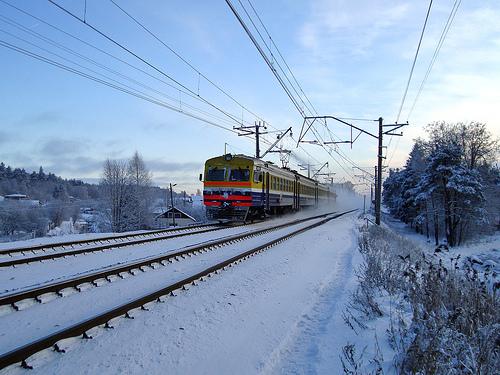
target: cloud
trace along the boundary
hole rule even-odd
[[[62,115],[58,112],[54,111],[46,111],[37,113],[24,116],[15,123],[18,125],[35,125],[48,124],[61,123],[64,119]]]
[[[12,139],[12,137],[9,133],[2,131],[0,131],[0,144],[6,143]]]
[[[332,1],[328,0],[314,1],[309,16],[301,28],[298,38],[301,44],[316,54],[323,54],[333,50],[340,50],[354,54],[365,54],[379,37],[386,32],[390,32],[392,28],[397,26],[399,22],[409,14],[410,6],[406,3],[395,3],[390,1],[376,2],[367,0],[354,2],[343,0]]]
[[[203,168],[203,163],[195,162],[168,162],[163,160],[157,159],[151,160],[145,160],[145,164],[151,171],[156,172],[163,172],[167,173],[178,172],[188,172],[195,171],[199,170]]]
[[[73,155],[87,149],[88,141],[84,140],[78,140],[80,141],[66,139],[56,138],[48,140],[41,145],[40,152],[42,155],[51,157],[58,158],[63,155]]]

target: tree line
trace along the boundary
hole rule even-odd
[[[383,186],[383,200],[392,215],[411,225],[419,233],[434,237],[437,246],[442,235],[449,246],[457,246],[467,239],[477,234],[492,230],[499,225],[500,199],[500,176],[497,160],[499,153],[499,142],[487,129],[485,124],[480,122],[458,123],[435,122],[425,127],[429,140],[416,139],[404,168],[389,171],[389,175]]]
[[[64,179],[52,173],[45,173],[41,165],[38,171],[28,173],[22,168],[13,168],[0,161],[0,195],[4,196],[11,194],[24,194],[28,196],[32,199],[39,200],[42,202],[47,202],[55,200],[68,201],[71,197],[79,199],[97,199],[101,196],[98,186],[75,179]]]
[[[60,226],[62,222],[72,219],[74,223],[79,218],[86,216],[89,226],[87,230],[93,232],[120,232],[132,230],[153,229],[155,208],[166,207],[167,189],[152,185],[152,176],[140,154],[136,152],[129,160],[108,160],[104,162],[101,179],[98,184],[91,184],[78,180],[61,178],[52,173],[46,173],[42,167],[30,173],[20,168],[13,168],[0,162],[0,196],[12,194],[26,194],[30,199],[17,201],[6,199],[0,202],[0,236],[6,240],[21,239],[31,236],[37,237],[46,235],[48,230]],[[204,220],[203,207],[191,207],[182,203],[182,209],[199,220]],[[174,199],[187,195],[186,192],[177,193],[173,192]],[[82,215],[82,209],[92,213]]]

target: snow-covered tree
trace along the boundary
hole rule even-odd
[[[384,203],[389,207],[391,214],[409,224],[414,225],[416,230],[421,233],[425,231],[428,237],[432,232],[437,245],[441,235],[444,234],[450,246],[455,246],[471,235],[492,216],[484,206],[485,199],[484,192],[488,191],[488,198],[498,192],[498,184],[494,184],[495,175],[492,163],[498,153],[498,142],[488,133],[484,124],[476,122],[451,124],[438,122],[428,125],[429,141],[417,140],[404,167],[400,170],[391,172],[384,185]],[[482,181],[490,181],[486,191]],[[498,205],[492,205],[493,211]]]

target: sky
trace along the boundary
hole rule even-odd
[[[296,148],[303,120],[231,11],[225,1],[145,1],[118,0],[114,1],[154,33],[164,44],[149,35],[108,0],[53,0],[131,51],[132,55],[46,0],[0,0],[0,41],[95,77],[154,99],[155,104],[114,89],[0,45],[1,86],[0,137],[0,162],[35,171],[40,167],[63,177],[99,181],[105,159],[128,159],[136,150],[142,155],[157,185],[164,187],[171,182],[180,190],[195,191],[202,186],[198,179],[206,159],[228,152],[254,155],[254,140],[237,135],[232,128],[242,121],[252,124],[259,118],[266,121],[270,133],[264,136],[261,147],[275,140],[275,130],[293,129],[293,139],[287,136],[278,144],[291,151],[290,168],[299,169],[298,162],[309,163],[318,168],[326,162],[335,180],[362,183],[354,166],[372,170],[376,162],[376,140],[362,134],[353,145],[342,144],[330,155],[318,145],[303,143]],[[370,120],[349,122],[370,132],[376,132],[379,116],[388,125],[396,121],[429,3],[425,1],[327,0],[251,1],[317,114]],[[495,137],[500,135],[500,116],[496,108],[500,100],[500,3],[496,1],[462,1],[425,86],[411,114],[411,108],[455,0],[434,0],[399,123],[410,122],[403,130],[404,137],[384,138],[386,165],[392,168],[403,166],[414,139],[425,136],[424,125],[434,121],[484,121]],[[322,138],[350,139],[350,128],[338,122],[328,121],[329,132],[321,123],[317,128]],[[248,0],[231,0],[242,15],[241,3],[250,11]],[[213,124],[188,116],[178,111],[194,113]],[[265,158],[280,164],[278,154],[272,153]],[[240,104],[227,96],[216,87],[221,88]],[[273,45],[270,49],[276,57],[278,52]]]

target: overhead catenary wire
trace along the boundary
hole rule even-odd
[[[312,109],[305,103],[295,87],[291,82],[281,65],[277,61],[271,62],[261,46],[251,31],[248,26],[230,0],[225,1],[243,28],[254,45],[257,49],[268,66],[277,79],[280,84],[304,120],[306,116],[304,109],[309,111],[312,115],[316,109]],[[330,147],[327,148],[324,144],[324,140],[314,127],[312,125],[311,130],[319,142],[318,143],[327,153],[344,171],[347,175],[351,175],[350,171],[343,166],[340,162],[333,157],[332,152],[338,152]],[[270,52],[272,57],[272,52],[267,45],[264,38],[253,21],[252,18],[240,0],[237,1],[241,4],[240,5],[266,47]],[[284,80],[274,66],[273,62],[275,63],[282,72],[292,88],[293,89],[289,89]],[[292,90],[298,95],[298,100],[293,94]],[[305,108],[300,107],[299,100]],[[270,39],[272,39],[266,29],[265,29]],[[259,21],[263,24],[262,20]]]
[[[248,27],[230,0],[225,0],[227,5],[228,5],[254,45],[257,49],[268,66],[286,93],[287,95],[301,115],[304,117],[303,111],[291,92],[281,77],[277,72],[272,63]]]
[[[247,1],[255,14],[256,15],[259,22],[261,24],[269,38],[272,44],[275,48],[278,53],[279,56],[284,63],[287,69],[290,73],[294,81],[311,107],[313,111],[317,114],[318,113],[306,94],[305,93],[290,67],[286,61],[281,53],[281,52],[276,44],[270,34],[257,11],[250,0],[247,0]]]
[[[150,30],[144,23],[140,21],[116,2],[115,0],[108,0],[123,13],[151,36],[160,43],[184,63],[188,66],[201,77],[235,103],[242,109],[256,117],[258,119],[264,121],[262,117],[249,109],[219,85],[212,80],[203,73],[179,53],[176,51],[163,40]]]
[[[56,2],[52,0],[46,0],[67,14],[88,27],[109,41],[129,54],[137,59],[157,72],[189,92],[199,97],[201,101],[212,107],[218,111],[231,118],[237,123],[240,121],[224,110],[201,96],[197,93],[168,74],[161,69],[127,47],[123,44],[119,42],[88,22],[85,21],[81,18]]]
[[[86,41],[79,37],[64,30],[41,18],[36,16],[29,12],[3,0],[0,0],[1,3],[65,35],[115,60],[128,66],[129,67],[173,88],[180,93],[186,94],[187,96],[200,100],[197,96],[176,87],[164,80],[104,50]],[[38,37],[43,39],[50,44],[56,45],[70,53],[76,54],[81,58],[100,66],[101,68],[112,72],[130,81],[147,88],[165,97],[172,98],[158,91],[116,71],[105,67],[94,60],[86,57],[64,46],[29,29],[24,26],[24,32],[30,32]],[[183,102],[182,105],[187,108],[190,108],[196,111],[207,115],[228,124],[228,120],[207,112]],[[12,27],[23,28],[20,24],[10,19]],[[264,138],[261,141],[269,146],[272,142]],[[186,110],[182,110],[181,113],[189,115]],[[202,118],[194,117],[204,122],[208,122]],[[242,119],[242,122],[250,123],[249,122]],[[232,129],[230,131],[236,134]],[[48,61],[41,60],[47,63]],[[218,126],[214,123],[213,125]]]
[[[163,107],[186,115],[230,132],[237,133],[236,131],[209,120],[203,118],[197,115],[175,107],[159,100],[142,94],[141,93],[104,80],[96,77],[84,72],[38,54],[7,42],[3,40],[0,40],[0,46],[1,46],[43,62],[52,65],[61,69],[88,79],[106,86],[149,102]]]
[[[124,64],[133,69],[146,75],[151,78],[168,86],[186,95],[195,99],[200,100],[198,95],[192,93],[176,86],[150,73],[145,70],[130,63],[86,41],[81,38],[62,29],[30,13],[3,0],[0,0],[0,2],[20,12],[69,37],[93,49],[102,53],[111,58]]]
[[[198,96],[200,100],[211,106],[225,115],[231,118],[239,124],[239,120],[227,112],[223,110],[219,107],[215,105],[181,83],[176,80],[172,77],[164,72],[160,69],[137,54],[106,34],[96,27],[92,25],[88,22],[86,22],[78,16],[56,2],[52,0],[47,1],[60,9],[64,12],[77,20],[96,32],[100,35],[139,60],[158,72],[182,87],[183,88],[193,94]],[[269,144],[270,143],[267,139],[265,143]]]
[[[420,36],[416,51],[410,71],[408,79],[401,102],[396,119],[396,123],[398,122],[403,108],[409,87],[413,74],[413,73],[418,56],[420,49],[423,37],[426,29],[427,23],[432,6],[434,0],[430,0],[425,19]]]
[[[83,60],[89,62],[93,65],[96,66],[145,89],[153,92],[169,100],[177,103],[179,100],[137,80],[108,67],[61,44],[32,30],[29,29],[7,17],[0,15],[0,20],[28,34],[44,41],[47,43]],[[80,64],[63,57],[24,39],[19,36],[0,29],[4,33],[14,38],[22,41],[66,61],[88,70],[116,83],[121,84],[130,89],[135,89],[129,86],[103,75]],[[206,115],[231,126],[234,124],[227,119],[208,112],[193,106],[185,102],[181,102],[180,105],[191,109],[195,111]]]
[[[29,53],[25,52],[31,52],[26,50],[22,52],[22,53],[31,57],[51,64],[60,68],[82,76],[88,79],[91,79],[99,83],[104,84],[113,88],[127,93],[138,97],[144,100],[148,99],[155,104],[159,104],[159,100],[148,95],[136,96],[141,93],[133,90],[127,90],[131,92],[126,91],[126,87],[120,87],[120,85],[116,84],[117,88],[109,85],[110,82],[100,82],[106,80],[95,80],[96,77],[94,77],[90,74],[85,75],[79,74],[84,72],[78,72],[77,69],[71,68],[74,70],[68,70],[69,66],[65,66],[59,62],[55,61],[48,61],[51,60],[43,56],[34,56],[37,54]],[[141,71],[146,74],[150,75],[152,78],[159,79],[155,76],[152,76],[142,69],[132,65],[126,61],[121,59],[117,58],[111,54],[106,51],[99,48],[87,42],[80,38],[70,34],[60,28],[49,23],[43,20],[38,17],[39,21],[73,38],[78,40],[82,43],[84,43],[89,46],[118,60],[132,67],[137,70]],[[27,15],[36,19],[38,18],[19,8],[2,0],[0,0],[3,4],[10,6]],[[121,76],[121,78],[127,79],[131,78],[124,75],[119,72],[111,70],[102,65],[99,67],[113,73]],[[152,87],[144,86],[140,81],[134,80],[136,81],[131,81],[145,88],[154,90]],[[263,137],[262,141],[267,144],[271,143]],[[183,110],[179,112],[190,115],[187,110]],[[92,59],[85,60],[94,64],[98,63],[92,60]],[[160,95],[164,96],[160,91],[156,90],[155,92]],[[17,49],[13,48],[17,52],[21,52],[19,48]],[[79,58],[86,58],[80,54]],[[199,119],[200,116],[191,116]],[[206,119],[201,119],[202,121],[207,122]],[[7,47],[7,45],[3,44],[2,47]],[[165,106],[164,102],[159,105]],[[201,109],[195,108],[195,110],[199,111]],[[303,151],[306,151],[301,147],[299,148]],[[48,0],[55,5],[57,5],[53,3],[55,2]],[[65,50],[69,53],[72,53],[68,50]],[[218,120],[221,121],[221,119],[219,116]],[[173,88],[178,89],[174,85]],[[165,84],[167,82],[162,80]],[[189,105],[183,104],[187,107]],[[173,107],[176,109],[173,109],[177,111],[177,108]],[[214,123],[209,121],[208,121],[208,123]],[[80,19],[81,23],[83,21]],[[251,112],[248,110],[249,114]],[[310,158],[312,156],[309,154]],[[213,114],[212,116],[216,117]],[[182,91],[184,93],[186,91]],[[193,95],[189,95],[193,97]],[[238,121],[239,124],[239,118]],[[174,108],[169,108],[172,109]],[[228,130],[230,129],[225,129]]]
[[[461,0],[455,0],[455,1],[448,17],[437,44],[431,59],[424,77],[420,85],[417,93],[412,104],[407,116],[407,121],[408,121],[422,92],[425,85],[439,54],[440,51],[455,17],[456,14],[461,3]],[[388,165],[390,165],[397,150],[399,143],[400,139],[398,138],[396,145],[392,151],[388,161]]]
[[[407,120],[409,119],[412,113],[425,85],[434,65],[451,26],[461,3],[461,0],[455,0],[454,4],[450,13],[447,20],[437,44],[430,62],[424,77],[420,85],[417,93],[412,104],[407,116]]]

